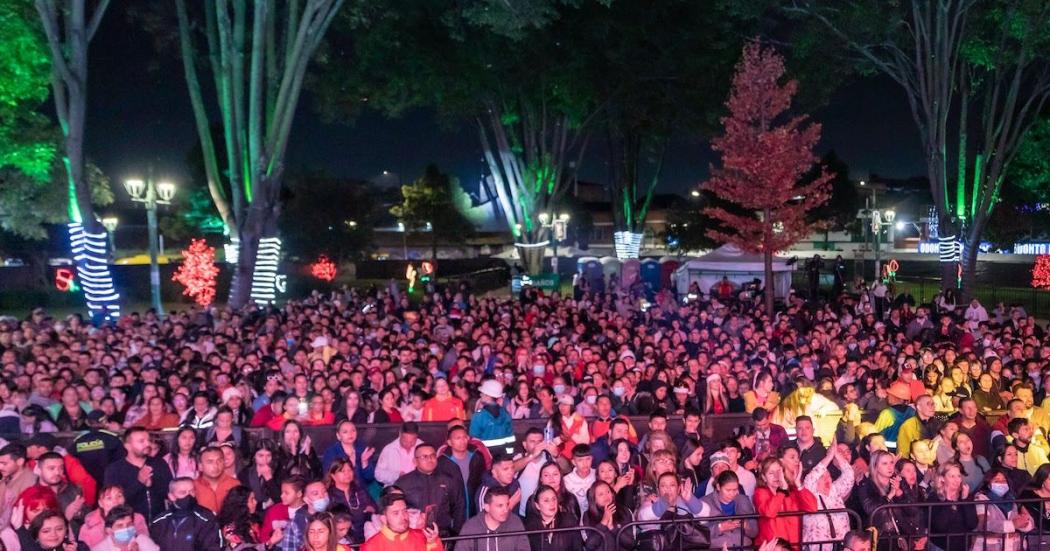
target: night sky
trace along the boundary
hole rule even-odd
[[[197,139],[180,61],[173,55],[156,56],[149,35],[131,25],[123,12],[127,2],[114,2],[91,48],[89,115],[86,140],[88,155],[115,183],[144,172],[146,164],[153,163],[157,174],[185,185],[190,178],[184,161]],[[475,132],[469,126],[454,130],[442,129],[427,112],[417,112],[393,121],[376,114],[366,114],[352,125],[324,124],[316,114],[308,89],[301,99],[286,160],[289,167],[323,171],[335,177],[370,179],[386,185],[397,184],[397,173],[406,181],[413,179],[429,161],[458,176],[469,191],[482,175],[481,152]],[[919,140],[902,92],[888,79],[859,80],[838,91],[825,107],[812,114],[813,119],[824,124],[821,152],[833,148],[850,166],[854,178],[864,178],[873,173],[888,177],[907,177],[924,174]],[[660,191],[683,193],[704,179],[714,157],[704,141],[683,139],[674,141],[665,162],[665,176]],[[593,141],[580,178],[604,182],[605,170],[599,144]],[[382,177],[384,169],[392,174]]]

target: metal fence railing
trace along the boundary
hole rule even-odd
[[[1008,500],[975,500],[944,502],[902,503],[885,504],[874,509],[869,517],[875,522],[889,521],[886,515],[906,515],[914,520],[916,514],[920,515],[919,529],[914,533],[879,532],[879,549],[910,551],[922,543],[926,549],[946,551],[964,550],[971,551],[1009,551],[1025,549],[1050,550],[1050,517],[1046,499],[1012,499]],[[1030,510],[1035,509],[1035,514],[1030,514],[1034,525],[1028,530],[1012,517],[999,529],[990,529],[987,521],[989,508],[995,507],[999,504],[1014,505],[1017,512],[1023,507]],[[965,517],[966,512],[960,508],[970,506],[987,508],[984,515],[978,515],[978,524],[973,530],[957,531],[937,530],[939,524],[948,518]]]
[[[858,529],[861,525],[860,516],[852,509],[830,509],[813,512],[792,511],[779,513],[772,518],[757,514],[698,517],[683,517],[659,520],[636,520],[625,524],[618,528],[613,541],[621,542],[625,533],[630,533],[633,541],[638,541],[638,536],[655,530],[664,530],[668,526],[690,525],[709,526],[725,521],[741,520],[759,522],[764,519],[800,517],[798,522],[799,532],[794,542],[804,543],[804,548],[812,551],[837,549],[845,534],[836,534],[828,540],[803,540],[804,520],[806,516],[826,517],[830,521],[830,515],[846,514],[849,518],[851,529]],[[738,540],[737,544],[727,543],[726,548],[731,551],[749,551],[757,548],[749,541],[745,541],[745,530],[741,529],[737,533]],[[665,551],[681,551],[685,549],[682,538],[678,538],[678,547],[673,546]],[[719,544],[718,549],[722,548]]]

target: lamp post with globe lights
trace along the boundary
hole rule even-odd
[[[160,296],[160,280],[158,256],[159,241],[157,217],[157,205],[170,205],[176,191],[175,185],[170,182],[154,182],[151,174],[145,181],[141,179],[129,179],[124,182],[124,186],[132,201],[143,204],[147,213],[147,220],[149,244],[151,303],[158,317],[163,317],[164,312]]]
[[[562,213],[552,220],[552,216],[546,212],[541,212],[538,216],[541,226],[552,230],[552,243],[553,247],[552,270],[556,276],[558,273],[558,242],[567,239],[567,226],[570,216],[568,213]]]
[[[110,216],[102,218],[101,223],[106,230],[109,238],[111,261],[115,259],[115,253],[116,249],[115,244],[115,231],[119,224],[119,219],[114,216]]]

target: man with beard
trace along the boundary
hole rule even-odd
[[[125,457],[109,465],[105,471],[104,486],[117,485],[124,489],[126,503],[150,522],[164,512],[164,500],[171,478],[171,468],[161,459],[147,456],[150,445],[149,434],[144,428],[134,427],[127,430],[124,435]]]

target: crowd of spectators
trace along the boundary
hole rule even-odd
[[[1050,347],[1042,327],[1020,308],[944,307],[853,287],[825,302],[792,297],[769,319],[755,296],[657,295],[648,298],[576,288],[572,297],[530,290],[513,299],[476,297],[463,287],[435,289],[414,301],[395,288],[323,293],[254,311],[186,310],[158,318],[152,311],[96,327],[74,316],[56,320],[38,308],[25,320],[0,319],[0,433],[11,441],[0,442],[0,550],[58,550],[257,549],[328,551],[359,545],[366,551],[394,549],[618,550],[672,546],[863,551],[871,548],[964,551],[976,542],[1003,551],[1050,544],[1050,515],[1041,500],[1049,499]],[[728,439],[712,440],[704,429],[709,415],[746,414]],[[383,446],[358,437],[360,427],[383,423],[399,425],[398,437]],[[335,443],[320,450],[308,435],[319,426],[334,433]],[[444,439],[420,437],[421,422],[445,422]],[[517,433],[516,419],[547,420]],[[877,543],[863,528],[877,528]]]

